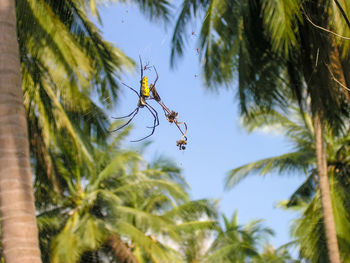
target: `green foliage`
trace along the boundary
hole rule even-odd
[[[218,234],[214,241],[208,250],[205,262],[223,262],[221,263],[230,262],[253,262],[253,260],[259,258],[259,247],[264,241],[266,242],[269,236],[273,235],[273,231],[270,229],[262,226],[261,220],[252,221],[244,226],[238,225],[238,215],[236,211],[230,220],[225,216],[223,216],[224,228],[218,228]]]
[[[244,227],[238,226],[236,221],[226,222],[225,230],[220,229],[217,222],[217,202],[208,200],[190,200],[188,192],[189,187],[177,166],[168,159],[160,158],[147,165],[139,153],[120,149],[120,141],[128,134],[129,128],[111,139],[106,132],[109,123],[101,105],[108,107],[118,100],[118,80],[124,69],[130,69],[134,64],[125,54],[102,38],[101,33],[89,19],[89,12],[101,22],[97,6],[105,1],[88,0],[47,1],[35,0],[17,1],[18,34],[19,38],[25,107],[27,112],[32,162],[35,172],[35,193],[38,212],[37,221],[43,262],[133,262],[201,262],[207,255],[209,261],[218,253],[226,249],[225,241],[239,249],[240,258],[258,258],[258,246],[260,235],[271,235],[271,230],[262,227],[258,221]],[[160,19],[167,22],[170,17],[170,1],[138,0],[133,1],[150,20]],[[202,31],[207,34],[226,26],[218,18],[213,24],[211,19],[222,12],[229,19],[228,7],[232,7],[229,2],[217,1],[209,11]],[[178,32],[183,33],[191,15],[205,10],[201,7],[210,2],[198,0],[185,2],[183,7],[190,8],[181,13],[181,21],[177,24]],[[209,42],[200,38],[208,54],[218,54],[224,43],[217,45],[215,37]],[[180,34],[174,37],[178,50],[181,54],[184,41]],[[227,60],[219,64],[226,77],[221,79],[232,77],[232,71],[224,66]],[[204,248],[216,233],[220,233],[208,252]],[[232,48],[226,45],[231,55],[240,48],[236,43]],[[230,228],[234,223],[238,228]],[[216,70],[209,67],[208,72]],[[237,32],[243,33],[241,27]],[[222,60],[227,56],[220,55]],[[96,95],[96,100],[90,99]]]
[[[93,159],[90,153],[94,143],[102,144],[106,142],[109,122],[105,113],[99,105],[105,108],[111,108],[118,99],[118,80],[124,70],[130,70],[134,65],[133,61],[120,50],[103,39],[100,30],[89,20],[89,11],[99,19],[97,6],[101,1],[70,0],[58,1],[25,0],[16,2],[18,36],[19,40],[24,102],[26,108],[30,141],[31,156],[35,174],[36,200],[53,198],[51,188],[58,192],[62,192],[66,183],[62,178],[60,166],[69,161],[68,156],[85,165],[88,170],[94,168],[90,165]],[[154,18],[168,20],[170,9],[169,1],[135,1],[146,16]],[[55,157],[65,154],[67,158],[59,160]],[[42,202],[37,202],[36,206],[41,207]]]
[[[298,23],[302,21],[302,14],[300,8],[301,0],[287,0],[275,1],[263,0],[261,4],[262,6],[262,13],[264,21],[265,26],[271,38],[272,46],[273,50],[280,53],[284,53],[284,56],[288,57],[290,52],[298,45],[297,36],[298,27]]]
[[[331,138],[336,135],[338,139],[346,128],[349,114],[349,95],[346,87],[350,82],[348,62],[349,41],[338,41],[329,31],[340,32],[346,36],[350,34],[344,15],[350,14],[349,5],[342,1],[345,13],[340,15],[340,11],[334,0],[304,0],[306,1],[274,0],[222,1],[211,0],[203,4],[202,8],[206,14],[202,18],[202,28],[200,38],[200,47],[202,54],[204,77],[209,87],[227,86],[233,83],[236,71],[238,76],[238,87],[237,94],[240,100],[241,113],[248,118],[254,117],[256,110],[273,117],[281,118],[281,125],[290,124],[279,116],[280,112],[286,110],[291,97],[298,102],[301,111],[307,111],[318,129],[315,144],[309,123],[302,124],[301,129],[294,130],[295,126],[288,126],[286,133],[293,143],[296,149],[291,153],[258,161],[232,170],[226,179],[226,187],[230,188],[236,183],[249,174],[256,173],[265,174],[272,171],[284,172],[297,171],[306,174],[315,166],[315,148],[322,149],[323,133],[327,133],[326,142],[332,144]],[[312,190],[308,180],[293,197],[293,203],[303,194],[310,198]],[[173,58],[181,49],[174,44],[185,42],[181,38],[181,29],[175,28],[173,43]],[[331,198],[326,190],[322,192],[322,198],[330,204]],[[331,217],[332,209],[323,206],[323,214]],[[328,240],[336,238],[334,231],[327,231]],[[328,249],[338,250],[337,245],[333,246],[328,242]],[[327,145],[328,156],[335,152]],[[319,171],[322,176],[327,176],[327,170]],[[317,259],[326,259],[326,257],[320,257],[311,249]],[[327,165],[319,162],[319,170]],[[323,154],[321,149],[318,153],[320,161]],[[269,121],[260,116],[260,122]],[[189,6],[183,6],[183,10],[189,10]],[[313,241],[318,242],[318,236]],[[325,222],[330,225],[331,220]],[[333,229],[331,225],[326,229]]]
[[[177,57],[182,57],[184,52],[184,47],[187,42],[186,34],[188,25],[192,18],[197,16],[203,8],[208,4],[209,0],[184,0],[181,6],[181,11],[176,22],[174,31],[171,44],[172,45],[171,49],[171,53],[170,60],[172,66],[175,66],[176,61]]]
[[[294,222],[292,229],[292,234],[295,239],[295,246],[299,248],[300,257],[315,262],[328,262],[328,258],[321,204],[320,193],[318,189],[318,174],[316,168],[313,131],[310,116],[305,112],[301,112],[295,107],[291,107],[290,111],[282,113],[274,111],[260,111],[256,110],[252,116],[244,118],[243,122],[249,131],[257,130],[265,127],[280,130],[290,143],[293,148],[293,152],[270,158],[263,159],[234,169],[229,172],[225,182],[227,188],[231,188],[242,179],[247,176],[256,174],[267,175],[273,172],[283,175],[293,172],[305,176],[305,181],[292,195],[289,200],[280,203],[282,208],[295,210],[301,213],[301,217]],[[329,129],[325,134],[325,140],[327,147],[328,168],[330,176],[330,188],[338,238],[342,262],[347,262],[349,258],[349,248],[350,242],[348,238],[350,229],[348,208],[349,204],[349,165],[347,156],[349,152],[349,139],[348,130],[344,129],[337,137]]]
[[[325,236],[320,195],[319,191],[314,187],[308,187],[307,191],[303,191],[299,188],[286,205],[293,209],[294,207],[302,213],[302,217],[294,222],[293,230],[293,234],[297,241],[300,249],[300,254],[312,262],[328,262],[328,258],[325,240]],[[343,144],[348,136],[346,135],[343,137],[337,137],[333,138],[332,147],[332,151],[328,151],[330,182],[330,188],[337,234],[342,262],[348,262],[350,259],[349,251],[350,241],[348,237],[350,229],[349,219],[350,215],[348,211],[349,203],[349,163],[344,156],[348,154],[349,149],[347,143]],[[317,177],[317,173],[312,174],[313,181]],[[297,199],[292,200],[296,194],[300,197]],[[310,193],[312,198],[310,201]]]
[[[288,251],[288,247],[292,244],[287,244],[276,249],[274,248],[270,245],[264,246],[262,253],[261,253],[259,258],[253,260],[255,261],[252,262],[261,263],[296,263],[301,262],[301,261],[293,259],[293,258]]]
[[[94,160],[91,169],[87,169],[73,159],[68,162],[61,160],[64,165],[60,166],[61,173],[67,187],[62,193],[60,197],[52,200],[40,200],[47,204],[42,206],[50,208],[41,209],[38,220],[43,261],[48,262],[80,262],[86,253],[93,251],[97,252],[99,260],[112,254],[114,258],[123,258],[132,262],[141,262],[146,258],[155,262],[181,262],[182,255],[169,244],[182,242],[182,234],[205,231],[215,228],[216,209],[212,203],[207,200],[189,201],[188,193],[183,188],[186,183],[180,174],[181,170],[170,162],[163,158],[150,165],[146,164],[138,153],[131,151],[123,151],[118,148],[114,148],[115,142],[111,146],[95,147],[91,153]],[[116,141],[121,140],[117,136]],[[57,159],[65,158],[62,156]]]
[[[230,171],[225,180],[225,184],[226,188],[230,189],[237,183],[249,175],[257,174],[262,175],[266,175],[272,172],[276,172],[281,175],[287,174],[292,172],[296,172],[303,175],[309,170],[315,167],[315,154],[313,130],[310,117],[305,113],[301,114],[296,107],[291,107],[291,111],[283,113],[272,110],[270,111],[260,110],[256,109],[251,111],[251,117],[245,117],[243,120],[243,125],[250,131],[265,127],[272,129],[280,130],[293,147],[292,152],[286,153],[278,156],[267,158],[244,165],[236,168]]]
[[[17,20],[25,109],[26,107],[32,161],[35,173],[36,201],[52,197],[52,187],[57,192],[61,192],[65,183],[60,172],[60,161],[55,157],[64,154],[82,163],[88,164],[93,160],[90,152],[93,142],[102,143],[106,138],[106,130],[109,125],[105,113],[90,96],[97,93],[101,104],[107,99],[107,105],[111,105],[116,98],[118,85],[115,78],[120,76],[122,68],[130,68],[134,65],[131,60],[119,50],[103,40],[100,33],[87,17],[86,11],[78,1],[48,1],[26,0],[17,2]],[[37,202],[37,207],[41,206],[42,202]]]
[[[348,84],[350,78],[345,67],[339,63],[346,63],[349,41],[336,41],[332,35],[323,32],[310,23],[307,18],[311,18],[315,24],[348,35],[349,29],[333,1],[292,1],[288,0],[278,1],[273,0],[223,1],[203,1],[200,6],[196,6],[193,1],[184,1],[177,25],[194,18],[198,19],[197,11],[193,16],[190,10],[195,7],[203,13],[199,15],[202,25],[199,44],[201,53],[200,59],[203,63],[204,78],[208,87],[217,88],[223,85],[231,86],[238,77],[238,87],[237,94],[239,98],[242,113],[250,115],[250,109],[258,106],[264,108],[286,107],[288,102],[284,99],[292,94],[302,107],[310,97],[312,113],[321,112],[323,117],[332,127],[337,128],[342,124],[341,117],[347,115],[348,111],[345,100],[346,95],[344,91],[334,79],[341,80],[343,74]],[[174,59],[182,56],[187,34],[184,26],[180,27],[176,26],[173,34],[171,64],[175,63]],[[342,1],[346,13],[350,13],[349,6]],[[343,53],[340,57],[336,50]]]

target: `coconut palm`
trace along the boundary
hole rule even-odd
[[[181,246],[180,250],[181,250],[184,256],[184,262],[189,263],[200,263],[205,261],[205,254],[209,244],[212,239],[214,234],[215,234],[215,230],[211,230],[213,231],[194,231],[191,233],[183,234],[182,237],[183,241],[181,242]]]
[[[230,219],[223,215],[224,228],[219,228],[217,236],[208,250],[206,257],[205,262],[218,262],[222,263],[229,262],[231,263],[236,262],[250,262],[254,259],[259,257],[259,249],[262,244],[267,241],[269,236],[273,235],[273,231],[266,227],[262,226],[261,220],[254,220],[243,226],[238,224],[238,215],[236,211]]]
[[[124,69],[130,68],[133,64],[131,60],[117,48],[103,40],[99,31],[94,24],[89,21],[87,14],[87,1],[65,1],[60,4],[56,1],[20,1],[17,6],[19,30],[19,38],[22,65],[23,87],[29,127],[32,157],[35,159],[36,187],[43,187],[42,191],[35,191],[41,194],[37,199],[43,198],[51,192],[50,187],[60,192],[60,176],[55,168],[55,162],[52,148],[58,148],[56,134],[67,133],[67,137],[75,147],[76,155],[87,164],[92,161],[89,152],[92,141],[105,142],[108,123],[105,113],[94,103],[90,97],[96,94],[100,105],[111,108],[117,97],[117,80]],[[90,1],[90,7],[95,7],[94,1]],[[166,11],[157,13],[166,17]],[[93,8],[92,12],[96,15],[97,9]],[[149,6],[145,10],[153,7]],[[38,206],[42,202],[37,202]]]
[[[295,260],[290,254],[287,248],[289,246],[282,246],[276,249],[273,246],[269,245],[264,245],[263,250],[260,254],[259,258],[254,259],[253,262],[256,263],[264,263],[262,262],[269,263],[296,263],[300,262],[299,260]]]
[[[296,209],[301,212],[301,217],[294,221],[292,228],[292,235],[295,239],[299,252],[300,258],[305,258],[312,262],[329,262],[328,255],[327,245],[325,242],[325,230],[322,215],[322,209],[319,191],[315,191],[312,196],[311,200],[303,204],[301,200],[310,198],[310,196],[305,197],[305,193],[298,191],[294,197],[298,195],[298,206],[291,204],[290,201],[286,203],[287,209]],[[339,174],[335,173],[330,173],[330,181],[331,193],[334,210],[334,214],[341,259],[342,262],[348,262],[350,259],[349,251],[350,247],[350,241],[348,237],[350,232],[349,215],[347,208],[349,204],[348,194],[346,194],[349,190],[347,185],[343,182],[339,182],[338,178]],[[312,184],[308,181],[308,185]]]
[[[312,100],[310,105],[312,120],[315,132],[315,146],[321,193],[323,214],[326,225],[327,240],[331,262],[339,262],[339,256],[329,189],[323,134],[326,124],[336,129],[343,124],[342,118],[347,115],[349,97],[348,92],[344,87],[349,84],[350,77],[348,69],[349,65],[348,55],[349,51],[349,42],[337,39],[329,33],[325,33],[324,29],[346,36],[350,36],[350,30],[336,3],[329,0],[307,1],[278,1],[260,0],[238,1],[215,1],[193,0],[184,2],[173,36],[172,63],[174,64],[176,58],[183,53],[183,49],[187,22],[192,16],[196,17],[198,13],[204,13],[199,46],[204,63],[204,78],[209,86],[217,86],[221,84],[231,85],[233,77],[237,76],[239,85],[238,90],[242,113],[248,114],[251,107],[255,105],[269,108],[286,107],[285,92],[292,94],[297,100],[301,108],[305,107],[307,100]],[[344,1],[337,1],[343,6],[346,13],[350,12],[348,4]]]
[[[296,240],[296,244],[299,248],[300,257],[308,259],[311,262],[329,262],[327,248],[320,195],[320,191],[317,186],[318,182],[318,175],[316,167],[315,145],[312,121],[310,115],[305,112],[300,112],[296,106],[290,108],[289,112],[280,112],[274,111],[266,112],[258,110],[253,112],[254,118],[245,118],[243,122],[245,127],[250,131],[266,126],[277,129],[285,135],[293,147],[291,152],[276,156],[256,161],[231,170],[225,181],[225,185],[229,189],[247,176],[258,174],[264,176],[274,172],[283,175],[292,173],[295,174],[305,176],[305,181],[296,191],[291,197],[289,201],[281,204],[288,209],[296,209],[301,212],[301,217],[295,221],[293,228],[293,236]],[[327,144],[327,153],[328,169],[330,176],[330,185],[332,200],[334,208],[334,214],[342,261],[346,263],[349,259],[348,253],[350,244],[348,238],[350,228],[349,219],[350,214],[347,211],[349,197],[348,196],[349,189],[348,188],[349,166],[347,157],[349,152],[348,143],[349,138],[347,128],[340,135],[335,136],[330,129],[325,135],[325,140]]]
[[[325,230],[322,215],[322,208],[320,198],[320,193],[317,187],[317,182],[314,177],[318,178],[315,170],[311,170],[308,175],[307,179],[299,189],[294,193],[289,201],[285,203],[286,209],[296,209],[301,212],[301,217],[295,221],[291,232],[298,242],[299,250],[301,256],[307,258],[312,262],[328,262],[327,257],[327,251],[325,241]],[[349,221],[350,215],[348,211],[349,203],[349,163],[347,158],[349,151],[349,141],[348,130],[341,136],[335,136],[329,133],[327,137],[328,145],[327,152],[328,168],[330,179],[330,187],[332,199],[332,204],[334,208],[334,215],[341,258],[341,262],[348,262],[350,259],[349,251],[350,247],[350,241],[348,237],[350,233],[350,226]]]
[[[310,117],[305,111],[302,114],[298,109],[296,105],[290,107],[289,111],[285,112],[271,111],[265,111],[258,108],[251,111],[253,117],[247,117],[242,118],[242,125],[250,132],[263,127],[269,127],[282,133],[292,145],[292,151],[281,155],[260,160],[238,167],[230,171],[228,175],[225,179],[225,185],[226,189],[230,189],[247,176],[254,174],[266,175],[275,172],[280,174],[287,173],[295,173],[304,175],[308,171],[315,169],[315,165],[316,161],[315,156],[314,136],[313,131],[312,121]]]
[[[0,28],[1,32],[0,47],[1,54],[0,61],[0,106],[1,110],[0,125],[0,162],[1,172],[0,211],[2,216],[1,225],[2,246],[6,262],[40,262],[40,253],[37,238],[37,230],[35,220],[35,212],[33,191],[29,157],[29,148],[26,119],[22,96],[19,53],[16,31],[15,0],[6,0],[0,2]]]
[[[117,147],[121,137],[117,136],[107,148],[96,149],[93,154],[95,163],[93,171],[83,166],[75,166],[79,163],[71,156],[61,155],[58,163],[68,187],[58,199],[50,200],[38,216],[40,239],[44,262],[102,262],[104,258],[111,258],[120,262],[182,262],[182,254],[175,250],[173,246],[181,241],[183,233],[208,230],[216,225],[215,217],[216,211],[215,206],[206,200],[190,201],[185,189],[186,183],[180,173],[180,169],[164,159],[160,159],[151,165],[147,165],[138,153],[131,151],[124,151]]]

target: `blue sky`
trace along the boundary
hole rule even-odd
[[[240,126],[237,101],[234,89],[230,90],[220,89],[216,92],[210,91],[205,87],[201,77],[200,65],[196,47],[197,37],[190,32],[194,31],[198,36],[199,30],[194,23],[190,25],[189,42],[184,59],[180,61],[176,70],[171,70],[169,64],[172,26],[165,27],[162,23],[150,23],[139,12],[136,6],[115,4],[111,4],[100,8],[103,25],[101,29],[105,38],[117,46],[138,63],[138,56],[141,55],[144,63],[149,62],[156,66],[159,76],[157,84],[157,89],[165,104],[179,113],[180,119],[185,121],[188,125],[188,146],[186,151],[180,151],[176,146],[176,142],[181,136],[176,127],[167,122],[160,107],[154,103],[152,105],[157,108],[160,115],[160,123],[151,139],[152,143],[147,149],[144,156],[149,161],[161,155],[165,155],[172,158],[183,169],[183,173],[191,188],[191,195],[193,199],[207,198],[220,199],[220,211],[230,217],[237,208],[240,223],[245,223],[253,219],[265,219],[264,224],[272,228],[277,235],[270,240],[275,247],[290,241],[289,232],[290,221],[296,214],[275,208],[276,203],[289,197],[304,179],[302,175],[292,175],[285,177],[274,175],[263,177],[254,176],[245,180],[230,191],[224,191],[223,181],[229,170],[252,161],[280,154],[289,151],[289,146],[280,135],[257,132],[248,135]],[[146,109],[141,109],[139,114],[133,120],[134,128],[130,136],[129,140],[142,138],[151,131],[145,127],[152,125],[153,121],[152,117]],[[138,99],[134,93],[127,88],[123,88],[118,107],[113,110],[112,117],[122,116],[131,112],[136,106]],[[134,72],[123,77],[123,81],[137,90],[140,78],[139,67]],[[146,71],[149,81],[153,82],[155,78],[154,71]],[[126,142],[125,147],[140,147],[141,143],[130,143]]]

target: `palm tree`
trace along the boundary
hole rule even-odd
[[[119,135],[106,147],[96,148],[93,153],[95,166],[92,171],[84,166],[76,166],[80,164],[70,156],[63,155],[57,159],[59,167],[67,183],[68,188],[59,199],[48,200],[38,217],[40,233],[40,242],[43,253],[43,262],[90,262],[93,252],[96,262],[102,262],[104,258],[110,257],[123,262],[182,262],[182,255],[170,245],[180,242],[184,233],[205,230],[215,227],[216,221],[212,219],[216,213],[215,207],[207,200],[190,201],[186,190],[186,183],[180,173],[180,169],[165,159],[160,159],[150,165],[146,165],[138,153],[131,151],[123,151],[117,146],[123,136]],[[204,216],[210,219],[204,220],[199,220]]]
[[[0,63],[0,90],[1,94],[0,103],[1,112],[0,123],[0,161],[1,173],[0,184],[1,188],[0,195],[0,204],[2,245],[6,262],[41,262],[37,236],[38,235],[35,218],[35,212],[33,191],[29,155],[29,148],[25,110],[23,104],[23,94],[21,88],[21,81],[19,53],[16,30],[15,0],[6,0],[0,2],[0,28],[1,32],[0,45],[1,58]]]
[[[28,0],[17,3],[20,51],[23,80],[24,100],[27,113],[29,129],[31,155],[35,166],[36,182],[36,187],[42,187],[42,191],[35,191],[41,196],[36,199],[43,198],[52,192],[51,187],[60,192],[60,175],[55,168],[55,162],[52,148],[58,148],[56,134],[67,133],[68,137],[75,146],[76,155],[87,163],[92,162],[88,152],[92,141],[103,143],[106,139],[108,122],[105,113],[89,97],[94,94],[98,94],[99,103],[107,108],[111,108],[117,98],[118,80],[123,69],[129,68],[134,64],[124,53],[109,43],[103,40],[98,29],[89,20],[86,14],[89,5],[93,14],[99,17],[94,1],[85,2],[73,1],[65,1],[60,4],[56,1],[44,1]],[[168,11],[169,5],[165,0],[154,3],[139,3],[145,14],[155,18],[168,20]]]
[[[59,176],[55,167],[53,148],[59,147],[57,135],[67,133],[67,140],[71,140],[71,144],[75,146],[74,150],[81,160],[91,161],[89,154],[89,148],[91,148],[91,141],[97,139],[100,144],[106,139],[106,131],[108,123],[105,113],[91,100],[90,95],[95,93],[100,95],[100,104],[104,102],[102,98],[108,98],[107,105],[116,98],[118,86],[115,77],[119,77],[122,68],[133,66],[131,60],[119,50],[103,40],[97,29],[87,18],[84,6],[74,1],[66,1],[58,5],[56,1],[42,1],[29,0],[18,2],[17,8],[19,31],[18,29],[24,97],[24,102],[27,114],[31,154],[35,170],[36,187],[43,186],[40,197],[45,198],[45,194],[50,194],[52,186],[58,192],[60,187]]]
[[[265,175],[274,172],[282,174],[285,173],[293,173],[304,174],[308,171],[315,169],[315,162],[316,164],[314,137],[312,122],[311,117],[305,112],[300,112],[297,106],[293,104],[287,112],[270,111],[272,110],[266,111],[259,108],[251,111],[252,116],[243,118],[243,126],[250,132],[263,127],[268,127],[276,129],[284,134],[284,135],[292,144],[292,151],[279,156],[271,157],[256,161],[236,168],[230,171],[228,175],[225,179],[225,185],[226,189],[230,189],[247,176],[255,174]]]
[[[36,191],[42,198],[51,193],[51,187],[60,192],[60,176],[55,168],[55,162],[52,148],[58,148],[56,134],[67,133],[77,155],[80,159],[91,163],[91,157],[88,152],[92,141],[96,140],[100,143],[105,142],[108,123],[105,113],[90,99],[91,95],[98,94],[99,104],[111,109],[117,98],[118,82],[122,70],[129,68],[134,64],[124,53],[109,43],[103,40],[99,31],[94,24],[90,22],[86,13],[90,7],[92,13],[99,17],[95,1],[64,1],[59,4],[55,1],[45,1],[27,0],[18,2],[17,7],[19,41],[24,95],[24,99],[28,120],[32,162],[35,166],[36,182],[37,187],[42,186],[42,191]],[[144,2],[138,4],[145,14],[151,18],[168,20],[169,12],[169,4],[166,0],[152,3]]]
[[[328,254],[321,206],[320,191],[317,186],[318,182],[318,175],[316,167],[315,143],[311,116],[305,112],[300,112],[298,108],[294,105],[288,112],[266,111],[257,110],[252,113],[254,117],[244,119],[244,125],[250,131],[266,126],[281,130],[291,143],[293,147],[292,151],[281,155],[260,160],[236,168],[230,171],[225,181],[225,185],[229,189],[247,176],[255,174],[263,175],[267,175],[275,171],[281,175],[293,173],[304,175],[306,177],[304,182],[291,197],[290,200],[281,204],[287,209],[296,209],[302,213],[301,217],[294,223],[293,230],[293,235],[296,239],[296,244],[299,248],[300,257],[308,259],[311,262],[328,262]],[[348,253],[350,243],[347,237],[350,233],[349,214],[347,210],[348,204],[348,188],[349,166],[347,158],[349,150],[348,145],[349,137],[347,128],[342,133],[336,136],[329,129],[325,135],[325,140],[327,144],[327,153],[328,169],[330,177],[330,187],[338,240],[340,241],[340,253],[342,262],[346,262],[350,259]]]
[[[260,220],[254,220],[244,226],[238,225],[238,215],[236,211],[230,219],[223,215],[224,227],[223,229],[219,228],[217,236],[208,250],[206,257],[205,262],[217,262],[224,263],[228,262],[232,263],[237,262],[253,262],[253,260],[259,258],[259,247],[266,241],[269,236],[273,235],[273,231],[267,227],[263,227]]]
[[[251,106],[258,105],[265,108],[286,107],[284,96],[286,91],[292,94],[297,100],[302,110],[306,106],[307,99],[312,100],[310,104],[315,135],[315,147],[319,177],[319,181],[329,254],[332,263],[340,262],[329,189],[326,156],[324,146],[323,134],[326,124],[337,130],[342,124],[342,118],[347,115],[349,96],[344,87],[349,83],[350,77],[348,69],[349,63],[347,57],[349,50],[348,42],[338,41],[331,35],[322,31],[320,27],[348,36],[350,31],[337,6],[333,1],[326,0],[310,1],[275,1],[261,0],[237,1],[215,1],[193,0],[184,2],[175,30],[173,38],[172,65],[178,55],[182,55],[187,21],[202,11],[205,13],[201,30],[200,45],[201,53],[204,58],[204,66],[205,80],[209,86],[217,86],[221,84],[230,85],[237,68],[239,81],[238,94],[240,100],[242,113],[248,114]],[[340,1],[346,7],[345,12],[350,13],[349,7],[344,1]]]
[[[182,237],[181,248],[179,249],[183,252],[184,256],[184,262],[189,263],[200,263],[205,261],[205,253],[210,241],[215,233],[215,229],[211,231],[194,231],[191,233],[183,234]]]
[[[253,260],[254,263],[296,263],[300,262],[299,260],[295,260],[290,254],[287,248],[289,246],[282,246],[276,249],[272,247],[274,246],[268,245],[263,246],[263,250],[260,254],[259,258]]]

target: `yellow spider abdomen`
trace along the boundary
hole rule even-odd
[[[142,78],[141,83],[140,95],[144,97],[149,97],[150,95],[150,91],[148,83],[148,79],[146,76]]]

